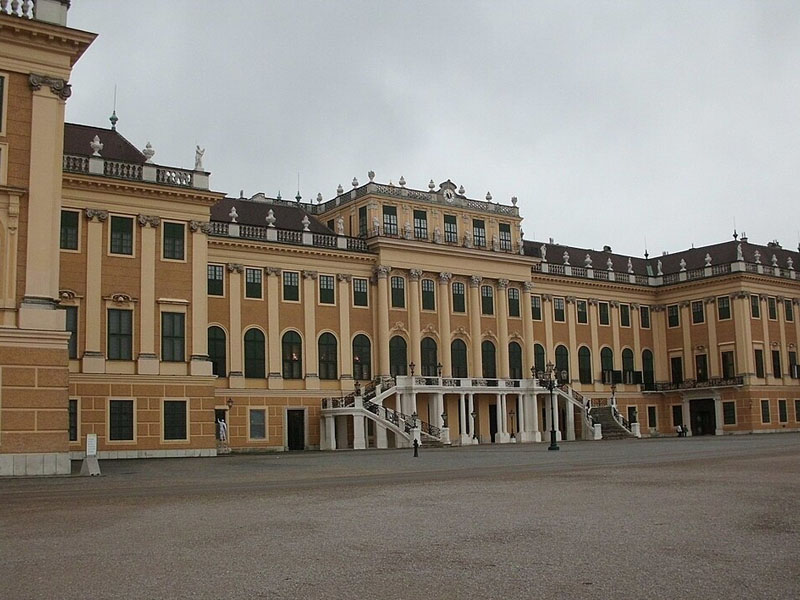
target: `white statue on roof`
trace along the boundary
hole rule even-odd
[[[742,244],[738,242],[737,247],[737,261],[744,261],[744,258],[742,248]]]
[[[632,260],[629,256],[627,263],[627,271],[629,274],[633,274],[634,272],[633,266],[632,264]]]
[[[195,154],[195,164],[194,171],[204,171],[202,163],[203,156],[206,149],[202,149],[197,144]]]
[[[547,262],[547,258],[546,256],[547,252],[547,248],[546,244],[542,244],[540,247],[540,253],[542,262]]]
[[[337,234],[340,235],[344,235],[344,220],[342,216],[340,215],[337,220]]]
[[[659,259],[657,262],[657,271],[656,275],[659,276],[663,276],[663,268],[662,261]]]

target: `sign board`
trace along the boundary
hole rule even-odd
[[[97,434],[87,434],[86,443],[86,456],[97,456]]]

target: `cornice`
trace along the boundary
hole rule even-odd
[[[97,36],[97,34],[67,27],[48,23],[34,19],[21,18],[2,14],[0,18],[0,32],[5,36],[13,36],[16,42],[29,46],[57,52],[70,57],[70,66],[74,65]]]
[[[180,199],[186,203],[212,206],[225,197],[225,193],[202,190],[195,188],[185,188],[152,184],[144,182],[110,178],[102,176],[84,175],[72,173],[63,173],[62,185],[65,190],[74,189],[101,189],[111,191],[129,193],[134,192],[141,197],[143,192],[153,197],[164,197],[172,199]]]
[[[271,244],[254,240],[248,240],[240,238],[231,238],[209,235],[208,240],[209,249],[213,246],[221,248],[250,249],[263,251],[267,249],[281,253],[308,256],[320,256],[343,260],[355,260],[359,262],[376,264],[378,258],[376,254],[353,253],[338,253],[330,249],[310,246],[298,246],[287,244]]]

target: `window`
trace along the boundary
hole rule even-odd
[[[541,321],[542,319],[541,296],[531,296],[531,305],[532,319],[534,320]]]
[[[483,220],[473,219],[473,237],[474,245],[478,247],[486,247],[486,236],[485,223]]]
[[[637,407],[628,405],[627,408],[627,414],[629,423],[634,423],[638,422],[638,414]]]
[[[620,316],[620,326],[625,327],[630,327],[631,323],[630,318],[630,305],[626,304],[620,304],[619,308]]]
[[[452,215],[444,215],[444,238],[446,243],[458,243],[458,237],[457,220],[456,216]]]
[[[569,374],[569,357],[567,347],[560,345],[555,348],[555,366],[559,381],[569,382],[570,379]],[[563,376],[566,371],[566,377]]]
[[[184,245],[185,229],[183,223],[164,222],[163,227],[163,259],[184,260],[185,254]]]
[[[579,373],[579,380],[581,384],[592,384],[591,361],[591,354],[589,348],[583,345],[578,351]]]
[[[246,288],[245,293],[246,298],[257,299],[262,299],[262,270],[257,268],[246,268],[245,275]]]
[[[164,440],[187,440],[187,420],[186,401],[166,400],[163,403],[164,427]]]
[[[508,312],[510,317],[520,317],[520,291],[516,288],[508,288]]]
[[[215,326],[208,327],[208,349],[209,359],[212,364],[212,373],[220,377],[224,377],[227,375],[226,366],[226,333],[221,327]]]
[[[266,438],[266,409],[250,409],[249,411],[249,438],[261,440]]]
[[[504,223],[499,223],[499,243],[500,249],[506,251],[510,251],[512,242],[511,235],[511,228],[510,224]]]
[[[333,219],[331,219],[326,222],[326,226],[329,230],[334,231],[335,231],[335,224]]]
[[[788,322],[794,322],[792,299],[784,299],[784,304],[785,320]]]
[[[367,380],[371,379],[371,343],[369,339],[366,335],[360,334],[355,336],[353,343],[353,375],[355,380]]]
[[[722,296],[717,298],[717,304],[718,320],[726,320],[731,318],[731,314],[730,299],[728,296]]]
[[[68,356],[70,359],[74,359],[78,358],[78,346],[77,342],[78,330],[78,307],[74,306],[66,306],[64,308],[66,315],[66,325],[65,330],[71,333],[68,344]]]
[[[761,419],[762,423],[770,423],[771,419],[770,415],[770,411],[769,400],[761,400]]]
[[[283,273],[283,301],[299,301],[299,272],[285,271]]]
[[[405,308],[404,279],[398,276],[393,276],[390,281],[391,291],[391,304],[392,308]]]
[[[795,399],[795,420],[796,422],[800,422],[800,399]]]
[[[336,338],[333,334],[325,332],[319,337],[318,344],[319,378],[325,380],[335,380],[338,376],[338,351]]]
[[[760,300],[758,295],[751,295],[750,297],[751,313],[751,317],[755,319],[760,319]]]
[[[134,400],[109,400],[109,441],[132,441],[134,438],[134,427],[133,429],[134,414],[133,410],[134,404]]]
[[[358,210],[358,235],[363,238],[367,236],[367,206],[361,206]]]
[[[265,377],[265,337],[262,331],[252,328],[246,331],[244,338],[244,377],[258,379]]]
[[[682,357],[678,356],[674,356],[670,358],[671,372],[671,380],[673,384],[680,384],[683,382],[682,363]]]
[[[290,331],[285,333],[282,339],[283,378],[288,379],[302,379],[302,344],[300,336],[296,331]]]
[[[787,403],[785,399],[781,399],[778,401],[779,415],[779,422],[784,423],[788,422],[788,416]]]
[[[613,351],[608,347],[601,348],[600,356],[601,360],[602,380],[603,384],[609,385],[613,383],[613,372],[614,368],[613,363]]]
[[[424,337],[421,342],[421,373],[423,376],[434,377],[438,375],[437,368],[438,359],[437,358],[437,346],[436,341],[429,337]]]
[[[207,267],[207,291],[208,295],[217,296],[222,296],[224,293],[224,269],[222,265],[217,265],[209,264]]]
[[[4,110],[5,106],[4,104],[5,98],[5,77],[0,76],[0,132],[5,132],[6,127]]]
[[[649,329],[651,325],[650,324],[650,306],[640,306],[639,310],[640,316],[640,324],[641,328],[645,329]]]
[[[773,375],[775,378],[779,378],[782,376],[781,361],[781,355],[780,350],[773,350],[771,353],[772,359],[773,371]]]
[[[522,354],[522,350],[520,345],[515,342],[511,342],[508,347],[509,357],[509,376],[513,379],[523,379]]]
[[[624,348],[622,352],[623,383],[628,384],[632,384],[636,383],[635,376],[634,356],[632,350],[629,348]]]
[[[452,376],[456,378],[468,377],[467,356],[467,347],[464,341],[456,338],[451,344],[451,354]]]
[[[78,399],[69,399],[68,404],[68,417],[69,439],[70,442],[78,441]]]
[[[767,297],[768,312],[768,316],[769,320],[777,320],[777,305],[776,298],[772,297]]]
[[[643,381],[647,389],[651,389],[655,381],[654,372],[654,359],[652,351],[646,349],[642,353],[642,359]]]
[[[588,311],[587,302],[584,300],[577,300],[576,302],[577,322],[580,324],[588,324]]]
[[[800,371],[798,368],[797,359],[797,355],[796,351],[788,351],[789,367],[789,376],[795,379],[800,378]]]
[[[648,424],[649,429],[657,429],[656,407],[654,406],[647,406]]]
[[[397,236],[398,234],[397,210],[395,206],[384,205],[383,208],[383,219],[384,235],[391,236]]]
[[[722,370],[722,374],[723,378],[727,379],[735,377],[734,351],[723,351],[721,354]]]
[[[423,279],[421,284],[422,294],[422,310],[435,310],[435,282],[430,279]]]
[[[180,362],[185,360],[185,315],[181,313],[162,312],[161,317],[161,349],[162,355],[161,359],[165,361]]]
[[[481,287],[482,311],[482,315],[492,315],[494,311],[493,310],[493,287],[485,285]]]
[[[462,313],[466,312],[465,307],[465,285],[460,282],[454,282],[452,285],[452,301],[453,305],[452,309],[454,313]]]
[[[109,360],[132,360],[132,311],[128,310],[113,309],[109,309],[107,313],[107,354]]]
[[[67,250],[78,250],[78,244],[79,212],[68,210],[61,210],[60,240],[60,248]],[[2,95],[2,89],[0,89],[0,96]],[[3,99],[0,97],[0,101]]]
[[[353,278],[353,302],[354,306],[359,306],[364,307],[368,306],[368,283],[367,279],[359,278]]]
[[[428,240],[427,212],[423,210],[413,210],[414,234],[415,239]]]
[[[705,319],[704,310],[704,305],[702,300],[698,301],[691,301],[692,323],[695,324],[700,324],[704,323]]]
[[[724,401],[723,404],[723,425],[736,425],[736,403],[733,401]]]
[[[679,309],[678,305],[667,305],[668,327],[672,328],[677,327],[680,325]]]
[[[600,325],[610,325],[610,315],[609,304],[606,302],[599,302],[598,305],[599,319]]]
[[[319,300],[320,304],[335,304],[335,278],[331,275],[320,275],[318,280],[319,282]]]
[[[565,302],[564,298],[559,297],[555,297],[553,300],[553,307],[554,321],[559,322],[565,322]]]
[[[111,236],[110,245],[110,253],[114,254],[133,255],[133,218],[129,217],[111,216],[110,221]]]
[[[708,380],[707,354],[699,354],[695,356],[695,366],[696,370],[695,377],[698,382],[704,382]]]
[[[391,338],[389,345],[390,361],[390,375],[394,377],[398,375],[404,376],[407,372],[407,345],[405,339],[399,336],[395,336]]]
[[[487,378],[496,378],[496,352],[494,344],[488,340],[484,340],[481,345],[482,367],[482,377]]]
[[[545,352],[544,347],[540,344],[534,344],[534,364],[537,375],[540,373],[544,372],[545,366]]]
[[[675,428],[679,425],[683,425],[683,420],[682,405],[672,405],[672,423]]]
[[[765,378],[764,358],[762,349],[755,349],[755,362],[756,378]]]

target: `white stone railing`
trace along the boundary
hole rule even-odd
[[[171,168],[156,168],[156,182],[161,183],[186,187],[193,187],[193,173],[190,171]]]
[[[89,174],[128,180],[199,189],[208,189],[208,173],[155,165],[148,163],[144,164],[110,160],[97,156],[64,155],[62,161],[62,168],[64,172]]]
[[[365,241],[359,238],[350,238],[345,236],[313,233],[308,231],[301,231],[280,229],[276,227],[270,227],[213,221],[210,224],[209,234],[215,236],[272,242],[309,246],[324,248],[362,252],[369,252],[368,247]]]
[[[42,21],[64,26],[66,25],[67,17],[67,11],[69,7],[69,0],[0,0],[0,14],[27,19]]]
[[[0,0],[0,14],[5,14],[7,15],[30,19],[34,19],[35,9],[35,0]]]
[[[137,164],[105,160],[104,163],[104,175],[106,176],[124,179],[137,180],[142,180],[142,166]]]

